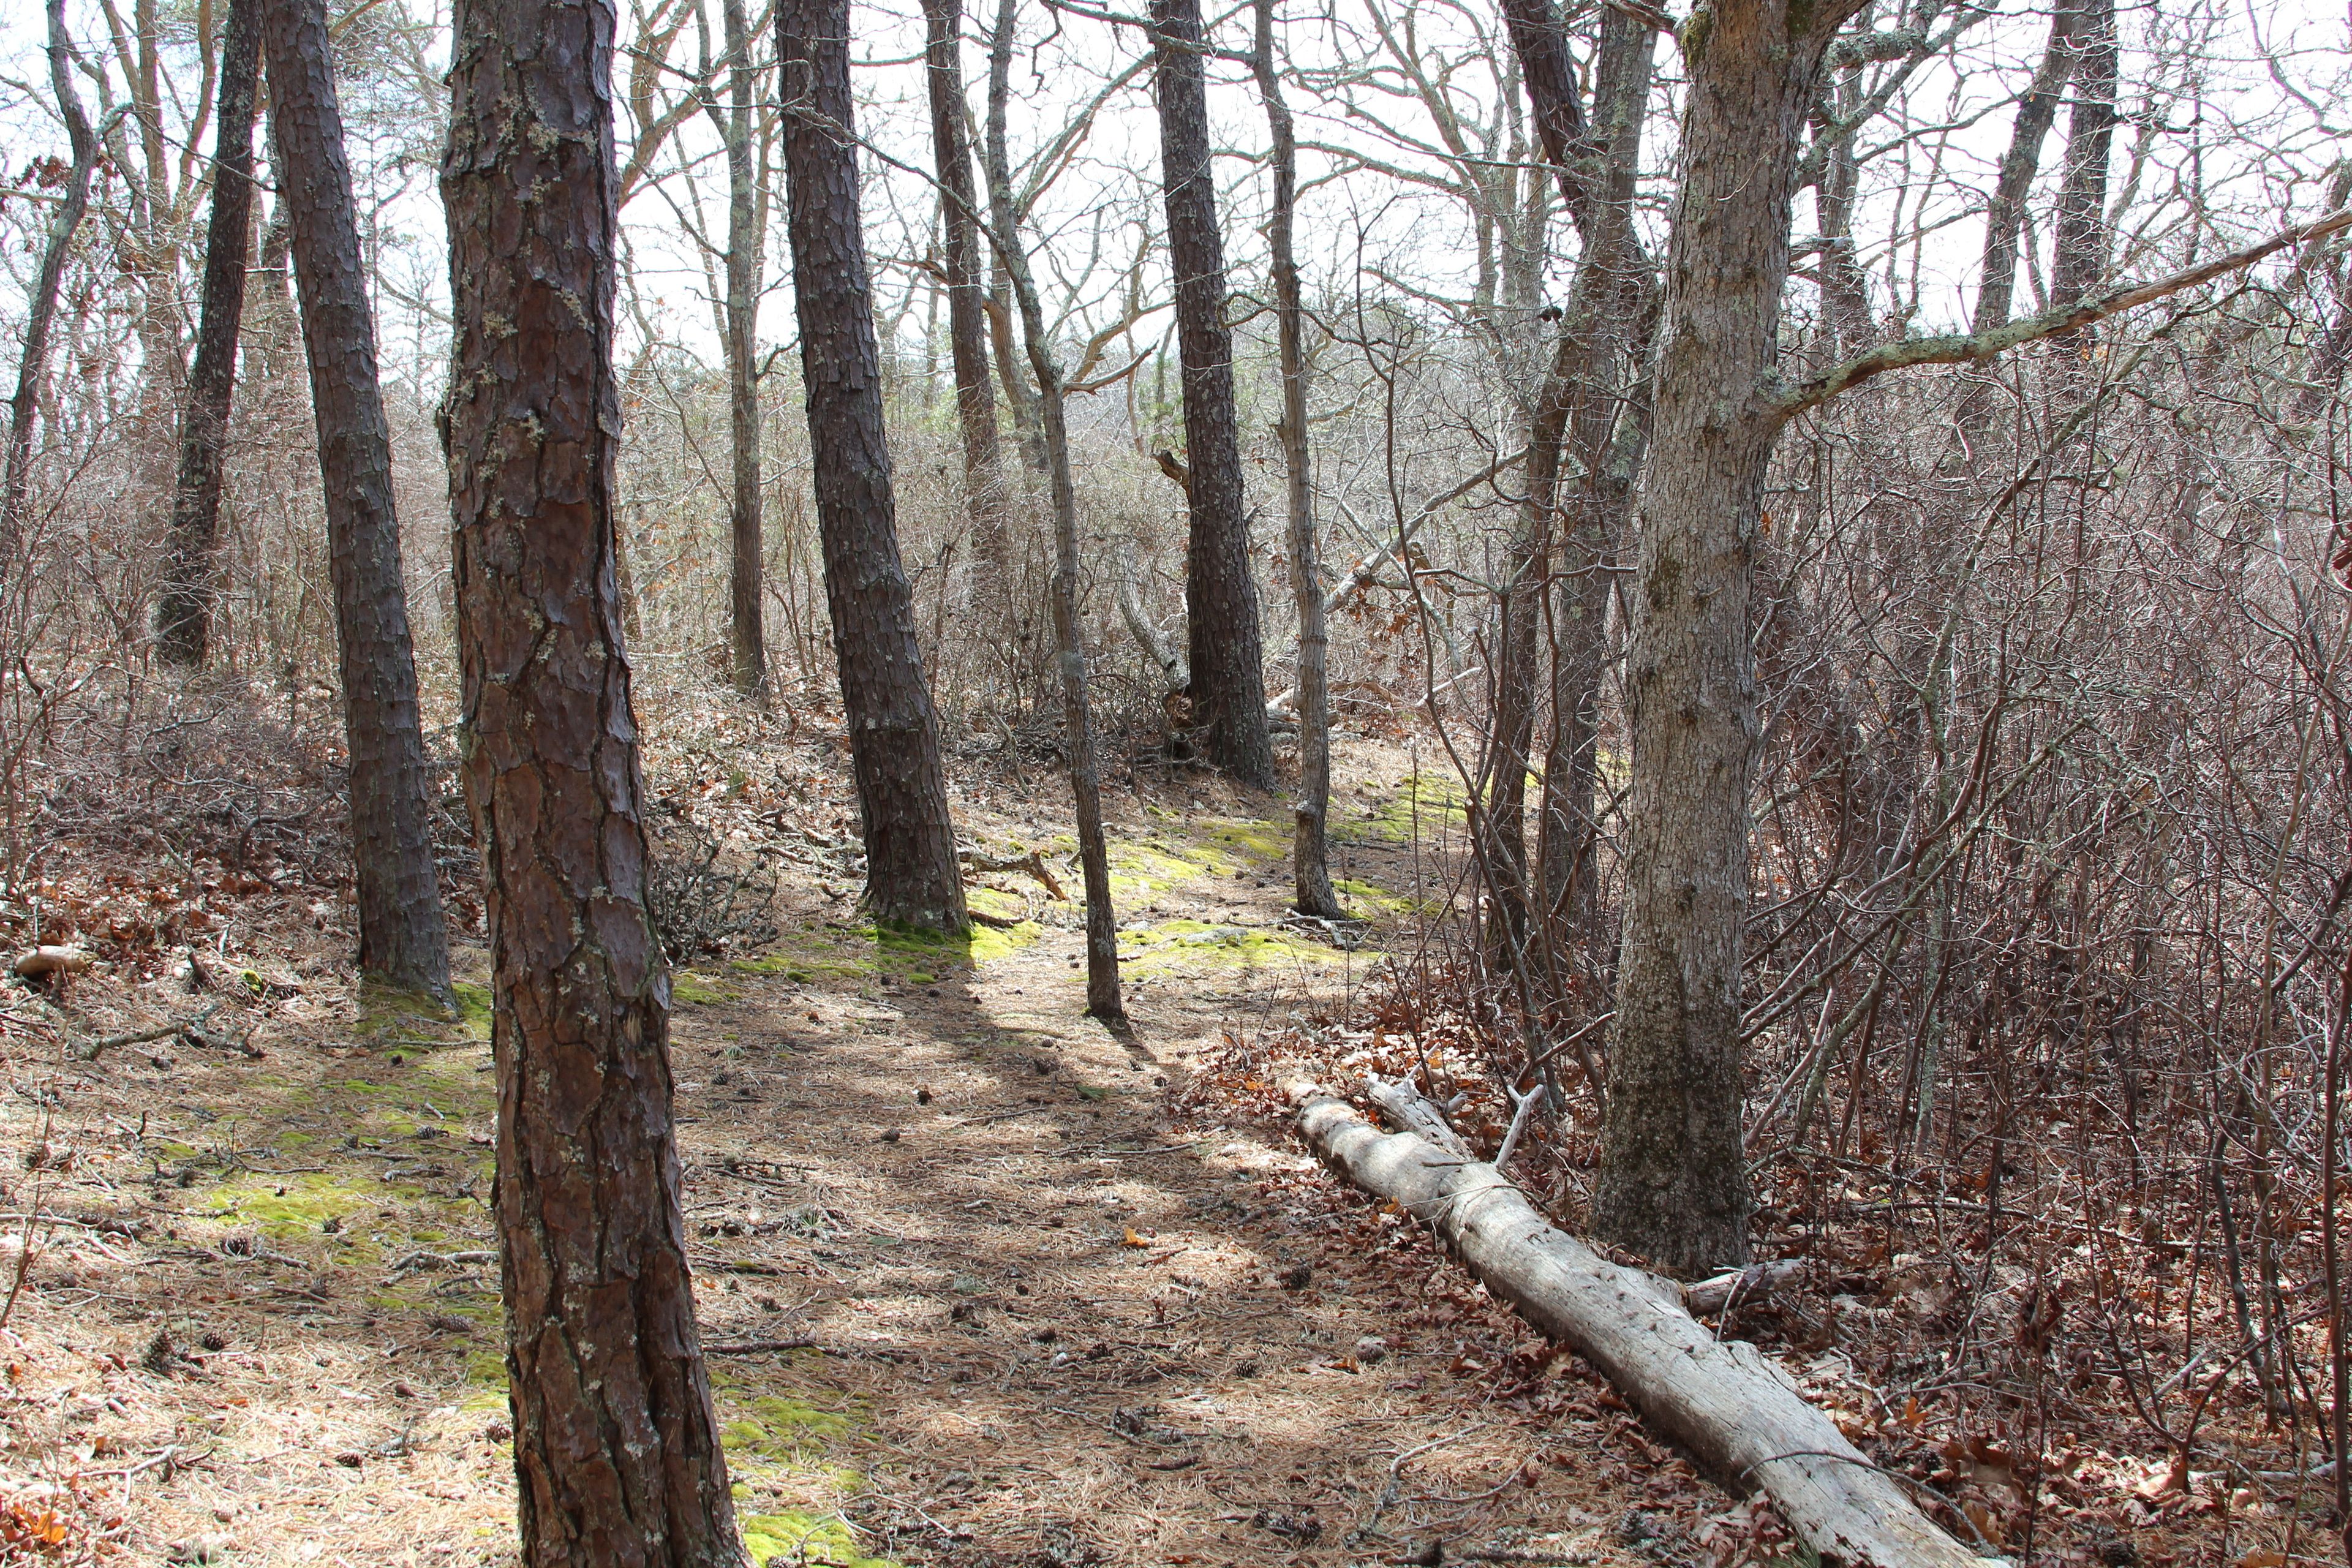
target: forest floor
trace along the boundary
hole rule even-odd
[[[1118,796],[1114,837],[1131,1026],[1116,1035],[1084,1016],[1076,909],[1024,871],[982,876],[974,902],[1020,924],[950,948],[877,936],[818,857],[786,878],[782,939],[755,956],[685,966],[673,1026],[685,1194],[704,1334],[742,1524],[755,1561],[791,1563],[1077,1564],[1723,1562],[1770,1534],[1769,1520],[1700,1481],[1586,1369],[1544,1346],[1407,1226],[1319,1172],[1290,1135],[1251,1042],[1347,1005],[1425,879],[1449,809],[1403,751],[1360,744],[1342,757],[1339,870],[1372,923],[1358,952],[1285,926],[1287,834],[1266,803],[1178,778]],[[25,1012],[0,1016],[5,1055],[5,1386],[0,1386],[0,1560],[487,1565],[513,1560],[512,1482],[488,1196],[493,1095],[479,948],[461,952],[472,1016],[456,1027],[360,1014],[332,972],[284,965],[335,913],[299,896],[236,899],[207,946],[237,970],[211,1026],[262,1054],[147,1041],[80,1061]],[[120,968],[68,987],[77,1016],[121,1029],[203,1010],[184,977]],[[1055,846],[1051,780],[959,802],[967,834],[996,859]],[[697,780],[707,797],[743,790],[740,773]]]

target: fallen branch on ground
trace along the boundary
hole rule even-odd
[[[1327,1165],[1369,1193],[1393,1200],[1429,1225],[1470,1270],[1538,1330],[1585,1356],[1657,1426],[1734,1489],[1761,1487],[1797,1535],[1826,1563],[1851,1568],[1982,1568],[1979,1556],[1930,1521],[1895,1478],[1871,1463],[1797,1388],[1785,1371],[1750,1344],[1718,1340],[1691,1316],[1676,1286],[1643,1271],[1615,1264],[1551,1226],[1492,1165],[1478,1163],[1424,1101],[1420,1113],[1402,1109],[1419,1098],[1402,1085],[1375,1085],[1375,1099],[1436,1138],[1412,1131],[1382,1135],[1349,1105],[1309,1084],[1289,1085],[1300,1133]]]
[[[75,1057],[85,1061],[95,1061],[105,1050],[198,1033],[220,1005],[216,1002],[194,1017],[175,1020],[151,1027],[93,1039],[74,1048]]]

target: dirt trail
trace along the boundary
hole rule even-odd
[[[1549,1355],[1411,1231],[1317,1172],[1245,1081],[1225,1111],[1213,1094],[1173,1100],[1193,1069],[1295,1006],[1334,1004],[1371,961],[1281,931],[1282,845],[1269,824],[1179,809],[1126,824],[1119,839],[1133,1027],[1118,1037],[1082,1016],[1075,914],[1008,873],[981,904],[1046,918],[953,951],[875,938],[811,885],[772,956],[683,973],[675,1028],[681,1142],[704,1326],[749,1543],[761,1561],[990,1565],[1433,1562],[1563,1563],[1702,1560],[1685,1534],[1727,1501],[1646,1440],[1600,1384]],[[12,1319],[0,1480],[26,1520],[51,1507],[77,1542],[110,1534],[126,1561],[389,1564],[510,1562],[510,1481],[486,1196],[490,1089],[484,1045],[351,1047],[330,1017],[287,1026],[260,1062],[151,1047],[62,1071],[15,1041],[10,1146],[47,1150],[10,1180],[21,1212],[65,1214]],[[1387,795],[1353,804],[1355,873],[1400,889],[1415,863],[1380,826],[1421,803]]]

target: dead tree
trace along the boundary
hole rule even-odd
[[[462,0],[456,12],[451,132],[443,171],[457,343],[444,421],[451,488],[468,796],[486,864],[499,1100],[497,1193],[523,1563],[533,1568],[594,1563],[710,1568],[740,1563],[741,1551],[697,1327],[684,1236],[667,1041],[668,984],[647,910],[643,786],[615,577],[614,457],[622,418],[613,363],[617,193],[609,84],[615,17],[608,0]]]
[[[451,1001],[446,931],[431,828],[428,779],[393,486],[390,437],[378,378],[375,338],[322,0],[264,0],[262,18],[275,144],[310,374],[329,539],[350,772],[362,973],[395,987]]]

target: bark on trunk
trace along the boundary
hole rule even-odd
[[[1780,300],[1788,268],[1790,196],[1801,128],[1812,103],[1829,42],[1856,5],[1786,0],[1727,0],[1702,14],[1684,49],[1692,77],[1681,133],[1684,170],[1669,247],[1652,445],[1639,505],[1639,541],[1626,682],[1633,762],[1626,824],[1626,904],[1594,1230],[1684,1276],[1747,1260],[1749,1201],[1741,1145],[1740,954],[1748,876],[1748,811],[1757,716],[1748,614],[1761,494],[1781,419],[1769,398]]]
[[[1995,189],[1986,213],[1987,230],[1972,330],[1980,333],[2006,324],[2011,315],[2020,232],[2025,200],[2038,174],[2042,147],[2054,119],[2059,99],[2077,59],[2076,34],[2082,16],[2078,5],[2066,3],[2053,12],[2050,37],[2040,66],[2014,116],[2011,145],[2000,166]]]
[[[742,1558],[694,1314],[671,1116],[672,1081],[666,1044],[668,985],[646,908],[642,784],[614,572],[614,464],[622,418],[612,362],[617,188],[608,83],[615,17],[608,0],[462,0],[456,11],[453,122],[443,175],[458,341],[444,421],[454,518],[467,791],[484,855],[494,971],[499,1219],[521,1539],[525,1568],[610,1563],[646,1568],[733,1568]]]
[[[1000,229],[1009,224],[1016,233],[1025,218],[1013,194],[1010,173],[1009,126],[1012,66],[1018,14],[1018,0],[1000,0],[990,35],[985,143],[982,156],[991,195],[992,223]],[[1028,471],[1044,477],[1049,468],[1034,393],[1019,368],[1023,354],[1019,345],[1013,285],[1002,254],[992,257],[989,325],[995,362]]]
[[[2119,56],[2114,0],[2082,0],[2079,60],[2071,110],[2053,251],[2051,305],[2063,306],[2092,297],[2106,272],[2108,252],[2105,205],[2113,133],[2116,120]],[[2062,342],[2089,336],[2087,332],[2060,338]]]
[[[1204,38],[1198,0],[1153,0],[1150,12],[1170,254],[1173,269],[1189,467],[1188,641],[1194,723],[1206,758],[1240,782],[1265,789],[1274,785],[1271,742],[1266,720],[1257,592],[1251,566],[1236,420],[1230,331],[1225,321],[1225,278],[1212,166],[1202,54]]]
[[[1582,261],[1573,283],[1563,323],[1560,369],[1569,392],[1559,442],[1566,449],[1565,475],[1538,482],[1531,442],[1529,487],[1553,492],[1561,549],[1550,609],[1553,726],[1547,751],[1539,812],[1538,860],[1544,933],[1556,976],[1574,956],[1601,948],[1594,861],[1601,693],[1609,661],[1608,622],[1615,563],[1628,531],[1633,481],[1645,455],[1648,420],[1646,378],[1656,300],[1654,266],[1633,226],[1633,205],[1643,123],[1654,70],[1654,30],[1636,18],[1611,10],[1603,14],[1591,119],[1597,152]]]
[[[754,121],[754,72],[744,0],[723,0],[721,37],[733,62],[729,70],[729,104],[719,116],[729,174],[729,222],[726,262],[725,354],[730,391],[732,496],[730,509],[730,631],[732,679],[739,695],[763,702],[768,690],[762,607],[764,552],[761,462],[761,419],[758,388],[756,329],[765,234],[757,197],[759,174]]]
[[[1091,731],[1087,666],[1078,616],[1077,581],[1080,564],[1076,500],[1066,422],[1064,388],[1016,221],[1008,174],[1003,160],[989,160],[992,207],[997,217],[995,247],[1020,312],[1026,356],[1037,386],[1037,402],[1055,524],[1056,564],[1052,585],[1052,610],[1065,699],[1066,758],[1073,791],[1086,898],[1088,1014],[1108,1022],[1124,1021],[1123,998],[1118,966],[1116,925],[1100,804],[1098,767]],[[1010,36],[1015,0],[1004,0],[999,15],[1003,36]]]
[[[395,986],[450,1001],[446,941],[431,830],[427,775],[392,478],[389,432],[381,399],[374,338],[322,0],[265,0],[262,16],[274,138],[309,366],[326,513],[349,755],[362,973]]]
[[[917,638],[910,588],[899,554],[882,405],[880,368],[861,226],[849,73],[847,0],[783,0],[777,19],[789,223],[817,510],[830,615],[864,823],[870,909],[878,920],[961,934],[969,924],[934,716]]]
[[[1847,1568],[1979,1568],[1984,1561],[1929,1521],[1906,1490],[1853,1446],[1827,1415],[1806,1402],[1786,1372],[1749,1343],[1719,1341],[1692,1316],[1674,1285],[1610,1261],[1556,1228],[1493,1166],[1470,1160],[1468,1151],[1407,1131],[1382,1136],[1347,1104],[1303,1086],[1294,1091],[1299,1131],[1326,1164],[1368,1193],[1392,1200],[1434,1227],[1451,1252],[1535,1327],[1591,1361],[1658,1428],[1732,1488],[1760,1487],[1818,1560]]]
[[[13,567],[23,536],[29,489],[33,429],[66,259],[87,208],[90,183],[100,144],[73,84],[73,47],[65,24],[63,0],[47,0],[47,54],[52,84],[68,132],[71,162],[64,193],[51,225],[31,294],[16,389],[11,401],[11,428],[4,475],[0,475],[0,564]]]
[[[192,669],[203,666],[209,647],[224,452],[228,430],[252,232],[253,164],[252,138],[260,41],[259,0],[231,0],[224,34],[216,106],[216,142],[196,352],[187,387],[163,583],[155,619],[158,654],[165,664]]]
[[[928,89],[935,155],[940,186],[950,351],[961,444],[967,509],[978,568],[975,598],[985,620],[999,628],[1008,625],[1010,570],[996,416],[988,351],[986,266],[982,241],[982,210],[976,192],[961,67],[961,0],[923,0]]]
[[[1275,0],[1256,0],[1254,69],[1269,122],[1274,179],[1274,202],[1269,231],[1272,275],[1276,296],[1283,410],[1279,434],[1285,455],[1290,566],[1298,620],[1297,710],[1299,721],[1299,783],[1294,805],[1295,909],[1304,914],[1334,920],[1343,915],[1328,873],[1327,830],[1330,780],[1328,639],[1311,487],[1303,300],[1294,247],[1297,148],[1291,117],[1283,99],[1274,54]]]

